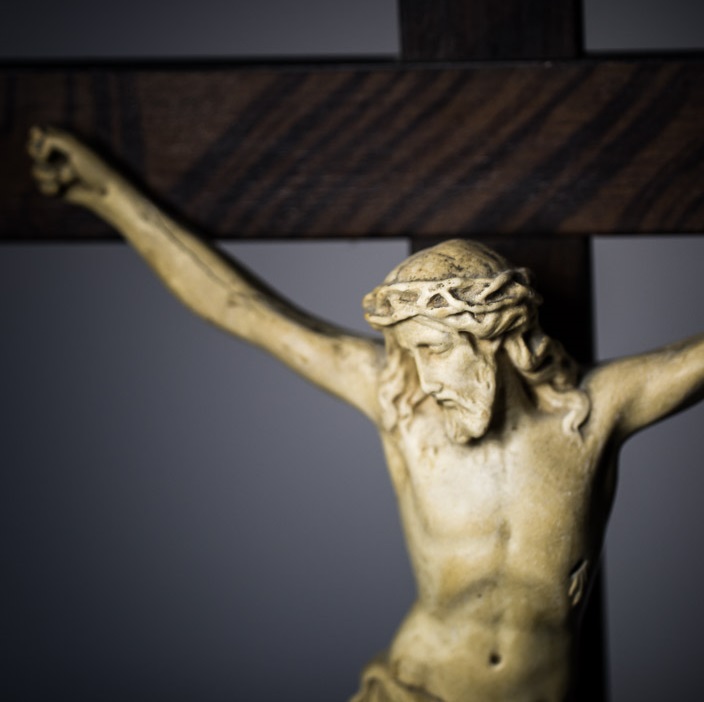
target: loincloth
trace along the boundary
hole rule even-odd
[[[360,690],[348,702],[445,702],[441,699],[419,688],[406,685],[395,678],[389,668],[386,654],[380,654],[367,665],[362,672]]]

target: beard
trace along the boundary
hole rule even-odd
[[[493,358],[485,358],[475,362],[474,366],[466,372],[461,387],[443,389],[434,397],[442,412],[446,436],[454,443],[463,444],[483,437],[488,430],[493,416],[496,398],[497,384],[496,366]]]
[[[465,444],[474,439],[478,439],[485,435],[491,422],[493,401],[488,403],[474,400],[470,402],[458,398],[451,401],[444,401],[440,403],[443,415],[445,431],[449,439],[455,443]]]
[[[487,433],[493,416],[496,399],[498,375],[496,357],[488,354],[476,355],[472,363],[456,380],[434,394],[434,398],[441,410],[445,427],[445,433],[450,441],[457,444],[466,444],[473,440],[480,439]]]

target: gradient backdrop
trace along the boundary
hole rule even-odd
[[[309,386],[266,357],[196,319],[166,293],[132,252],[118,244],[3,246],[0,251],[2,469],[0,473],[0,638],[0,699],[16,701],[335,702],[353,693],[362,664],[388,641],[413,596],[413,586],[378,439],[365,418]],[[704,490],[700,442],[704,412],[700,407],[633,438],[623,452],[621,484],[608,539],[607,560],[611,676],[615,702],[701,699],[700,642],[704,629],[701,495]],[[358,55],[395,56],[397,49],[395,6],[391,0],[257,0],[93,3],[26,0],[0,23],[0,58]],[[596,240],[595,247],[599,357],[637,352],[704,329],[702,298],[703,239]],[[407,251],[402,240],[379,243],[240,244],[227,247],[286,294],[312,311],[362,331],[361,299]],[[586,1],[585,27],[590,51],[704,47],[704,3],[693,1]]]

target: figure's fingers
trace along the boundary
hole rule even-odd
[[[59,194],[61,190],[60,184],[54,180],[37,180],[37,186],[40,192],[45,195],[51,196],[55,196]]]
[[[47,161],[53,153],[58,152],[67,157],[69,152],[75,149],[78,143],[72,136],[58,129],[51,127],[34,126],[30,129],[28,145],[28,150],[31,156],[36,160],[43,161]]]
[[[32,174],[39,190],[43,195],[56,196],[60,195],[69,201],[81,204],[84,200],[89,198],[90,193],[77,181],[76,174],[69,161],[59,165],[38,161],[33,165]]]
[[[56,170],[53,166],[40,162],[36,162],[32,168],[32,175],[35,180],[39,182],[45,182],[49,180],[57,180],[57,174]]]
[[[28,136],[27,149],[30,154],[33,158],[40,148],[40,144],[44,137],[44,129],[36,125],[30,128]]]
[[[36,162],[32,169],[32,174],[35,181],[40,192],[46,195],[58,195],[63,187],[68,181],[62,182],[56,168],[48,164],[41,162]]]
[[[57,173],[59,181],[63,184],[67,184],[72,182],[76,180],[77,175],[72,163],[67,160],[58,166]]]
[[[43,179],[52,178],[63,183],[71,182],[76,179],[76,171],[71,162],[65,159],[54,161],[37,161],[33,164],[32,171],[33,176],[37,179]]]
[[[29,154],[36,160],[45,160],[48,156],[50,152],[50,147],[47,145],[48,131],[47,127],[37,126],[33,126],[29,132],[29,137],[27,147]]]

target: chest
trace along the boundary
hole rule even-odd
[[[456,534],[491,537],[510,531],[517,537],[522,533],[573,531],[577,523],[586,519],[591,504],[599,461],[598,453],[583,444],[578,435],[563,433],[560,417],[542,416],[526,418],[500,434],[490,434],[477,441],[462,445],[451,443],[436,416],[420,416],[400,434],[399,450],[406,476],[400,496],[402,509],[411,512],[429,534],[451,537]]]

